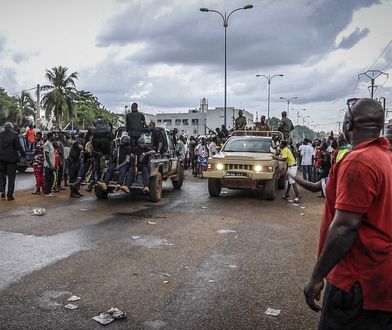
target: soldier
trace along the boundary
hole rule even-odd
[[[238,116],[235,120],[235,129],[238,130],[244,130],[246,129],[247,121],[245,117],[243,115],[243,111],[241,110],[238,111]]]
[[[144,114],[140,112],[138,112],[138,104],[136,103],[132,103],[131,108],[131,112],[126,115],[126,128],[129,133],[130,137],[134,139],[135,142],[140,137],[140,133],[143,129],[147,127]]]
[[[292,122],[288,117],[287,119],[287,112],[285,111],[281,112],[282,118],[279,124],[278,129],[284,136],[284,140],[288,141],[291,139],[290,136],[291,132],[294,128],[294,126]]]
[[[260,118],[260,122],[257,125],[256,129],[257,131],[266,132],[270,131],[270,127],[269,126],[265,121],[266,118],[263,114]],[[267,136],[267,132],[266,134],[263,134],[263,136]]]

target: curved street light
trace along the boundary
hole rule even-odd
[[[281,100],[285,100],[287,103],[287,115],[289,118],[289,105],[292,100],[297,99],[299,98],[296,96],[294,97],[289,98],[281,97],[280,98]]]
[[[256,77],[263,77],[267,79],[268,85],[268,91],[267,116],[267,123],[269,126],[270,116],[270,90],[271,82],[274,77],[283,77],[283,74],[269,75],[263,75],[257,74]]]
[[[235,12],[241,10],[245,10],[253,8],[253,5],[250,4],[243,7],[232,10],[227,16],[225,11],[224,14],[223,14],[217,10],[205,8],[200,8],[201,13],[202,12],[213,12],[218,14],[222,17],[223,21],[224,33],[224,50],[225,48],[224,55],[224,125],[227,126],[227,32],[226,30],[228,26],[228,21],[231,15]]]
[[[300,110],[293,108],[291,109],[297,112],[297,127],[299,124],[299,119],[300,115],[299,115],[301,111],[306,111],[306,109],[298,109]]]

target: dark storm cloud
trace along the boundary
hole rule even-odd
[[[253,0],[254,9],[234,13],[229,22],[228,33],[228,61],[232,70],[243,70],[276,65],[283,65],[303,63],[313,56],[321,55],[334,49],[337,35],[351,22],[353,14],[358,9],[380,3],[378,0],[355,0],[285,1],[281,0],[268,4]],[[223,59],[224,31],[221,18],[214,13],[200,13],[199,8],[205,6],[219,10],[226,8],[237,8],[244,5],[243,1],[226,1],[222,6],[222,1],[195,2],[185,1],[179,2],[165,0],[160,2],[160,7],[151,1],[131,5],[119,15],[107,22],[106,27],[96,40],[99,47],[142,43],[145,47],[142,51],[133,56],[134,60],[144,64],[163,63],[197,65],[221,65]],[[359,36],[355,35],[347,38],[346,44]],[[363,37],[365,33],[363,29],[358,35]]]
[[[353,47],[355,45],[362,39],[364,38],[369,34],[370,30],[367,28],[361,30],[358,28],[356,28],[354,32],[353,32],[348,36],[343,38],[338,47],[339,48],[345,49],[349,49]]]

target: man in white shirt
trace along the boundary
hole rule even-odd
[[[302,145],[300,147],[301,156],[302,160],[301,161],[301,165],[303,172],[303,176],[304,180],[310,181],[310,177],[312,168],[314,152],[312,145],[308,142],[311,142],[306,138],[305,138]]]

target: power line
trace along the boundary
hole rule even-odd
[[[392,43],[392,39],[391,39],[388,44],[377,58],[373,63],[369,69],[368,68],[368,72],[377,62],[382,56],[391,44]]]
[[[32,90],[36,90],[37,87],[33,87],[31,88],[22,90],[22,91],[12,93],[8,93],[8,95],[18,95],[22,93],[23,92],[29,91]]]

